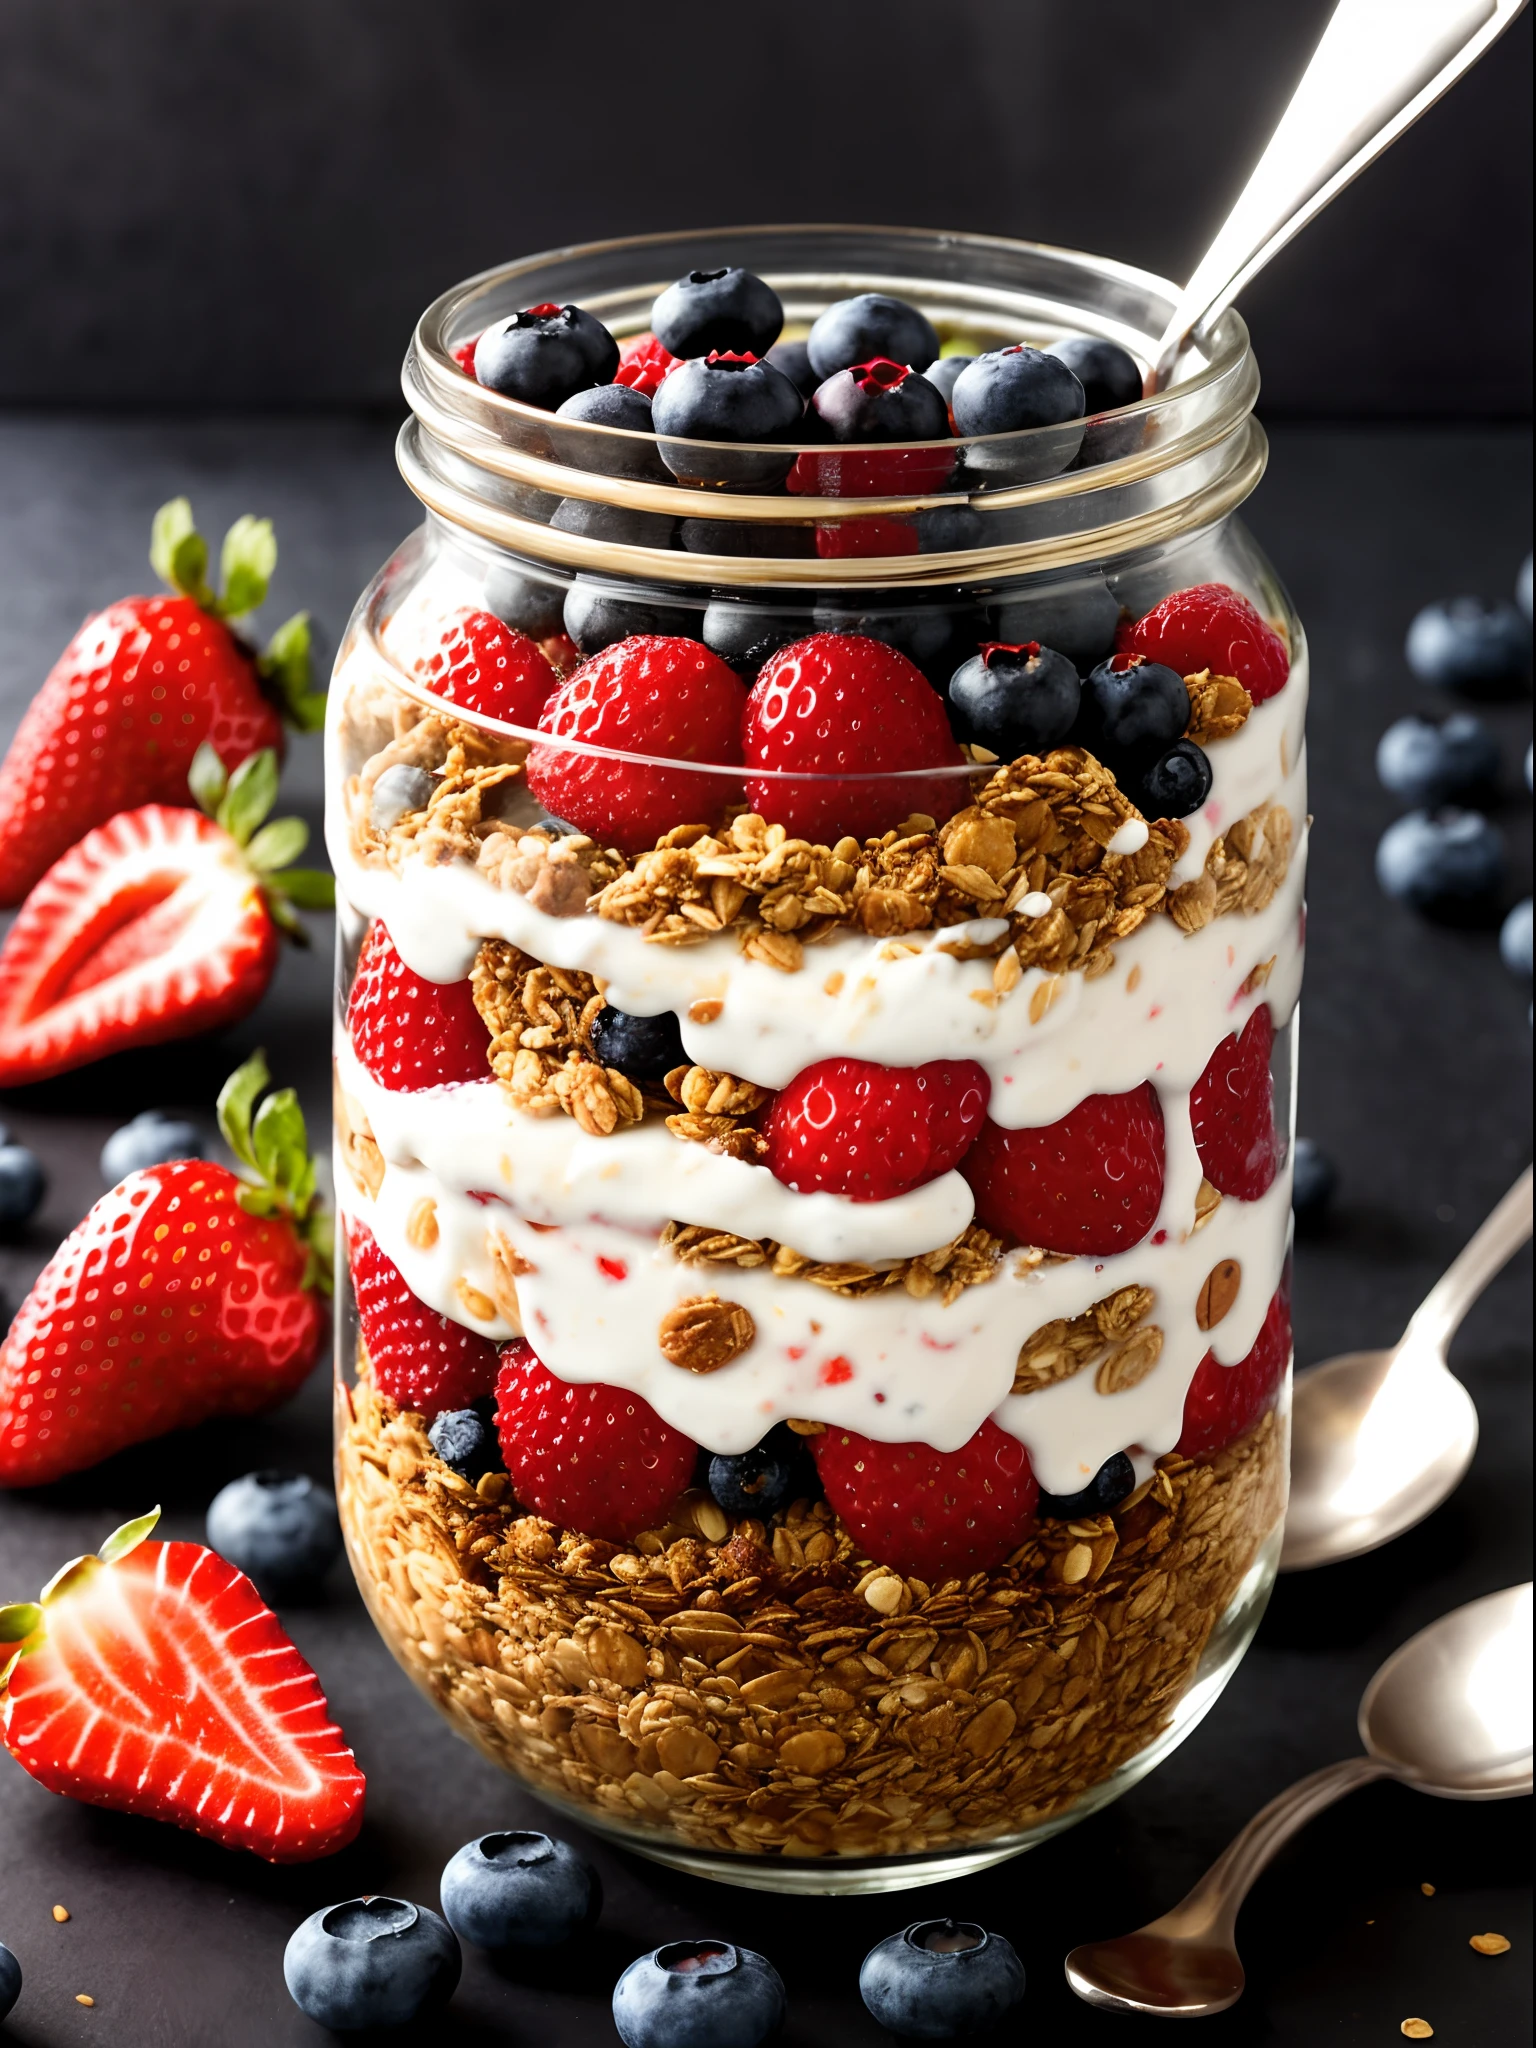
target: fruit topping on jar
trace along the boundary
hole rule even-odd
[[[1065,740],[1080,714],[1081,687],[1076,668],[1067,657],[1036,641],[1013,645],[991,642],[955,671],[949,685],[949,700],[964,736],[1007,761],[1027,752],[1042,756]]]
[[[652,401],[653,427],[661,439],[660,452],[670,471],[682,481],[762,489],[779,483],[793,466],[794,456],[760,448],[727,457],[682,444],[689,442],[762,444],[793,440],[804,414],[804,402],[794,384],[783,373],[750,352],[713,352],[684,362],[665,379]]]
[[[1233,678],[1242,683],[1255,704],[1269,699],[1284,686],[1290,670],[1285,642],[1248,600],[1226,585],[1213,583],[1194,586],[1171,594],[1136,621],[1123,620],[1115,641],[1120,653],[1139,653],[1185,677],[1204,671]]]
[[[803,398],[809,400],[819,381],[810,363],[808,344],[803,340],[780,340],[766,351],[765,359],[789,378],[800,392]]]
[[[378,1390],[402,1407],[429,1416],[466,1407],[496,1387],[497,1351],[494,1343],[426,1305],[411,1290],[366,1226],[354,1219],[348,1230],[350,1263],[363,1339]]]
[[[1162,1204],[1165,1140],[1162,1110],[1150,1083],[1121,1094],[1089,1096],[1058,1122],[1042,1127],[1007,1129],[988,1121],[960,1168],[975,1193],[977,1217],[988,1229],[1024,1245],[1071,1255],[1105,1256],[1130,1249],[1151,1231]]]
[[[535,726],[545,702],[558,684],[556,673],[534,640],[486,610],[464,611],[448,622],[440,640],[420,665],[432,692],[471,711],[527,727]]]
[[[963,757],[949,730],[942,703],[919,669],[899,651],[865,636],[818,632],[773,656],[761,669],[748,701],[743,731],[745,761],[749,769],[782,771],[787,779],[747,776],[747,798],[758,815],[813,843],[833,844],[845,835],[865,839],[900,825],[906,817],[920,813],[941,822],[966,800],[964,777],[929,779],[896,773],[961,764]]]
[[[354,1052],[373,1077],[386,1089],[412,1091],[487,1079],[489,1035],[475,1007],[469,979],[445,984],[428,981],[412,973],[398,953],[383,922],[376,921],[369,929],[360,951],[347,1011],[347,1029]]]
[[[1081,419],[1085,411],[1084,389],[1074,373],[1056,357],[1021,343],[977,357],[963,371],[952,389],[951,406],[957,433],[963,436],[994,435],[1025,429],[1063,425]]]
[[[776,292],[757,276],[741,268],[730,266],[707,270],[694,269],[663,291],[653,304],[651,326],[657,341],[676,358],[692,359],[730,350],[762,357],[777,340],[783,324],[783,307]]]
[[[581,308],[571,304],[561,306],[546,302],[493,323],[477,339],[474,362],[475,377],[482,386],[531,406],[551,411],[580,390],[612,382],[619,365],[619,349],[608,329]]]
[[[629,387],[649,398],[653,398],[662,381],[681,359],[673,355],[652,332],[648,331],[624,343],[615,382]]]
[[[1082,386],[1087,414],[1094,415],[1134,404],[1143,397],[1143,374],[1135,360],[1125,348],[1102,337],[1073,334],[1051,345],[1045,352],[1066,366]]]
[[[1271,1060],[1274,1032],[1268,1007],[1261,1003],[1240,1034],[1229,1034],[1217,1046],[1190,1095],[1190,1112],[1193,1132],[1204,1175],[1221,1193],[1244,1201],[1262,1197],[1274,1180],[1281,1158],[1281,1142],[1275,1120]]]
[[[851,444],[946,441],[950,435],[946,400],[926,377],[891,359],[878,358],[838,372],[818,386],[810,406],[825,439],[841,448]],[[798,459],[790,488],[805,494],[872,496],[939,491],[947,484],[956,460],[953,447],[860,455],[846,453],[804,454]]]
[[[831,1058],[805,1069],[778,1096],[766,1122],[766,1163],[777,1179],[800,1193],[831,1192],[863,1203],[899,1196],[953,1169],[973,1144],[985,1118],[990,1083],[985,1068],[970,1060],[942,1060],[911,1068],[894,1068],[855,1058]]]
[[[807,342],[808,361],[818,380],[822,382],[855,365],[886,358],[921,373],[939,356],[940,342],[932,323],[916,308],[898,298],[872,291],[841,300],[828,307],[813,324]]]
[[[634,386],[617,381],[579,391],[558,406],[555,417],[574,426],[607,428],[649,437],[653,428],[651,395]],[[577,467],[597,473],[665,483],[672,481],[649,439],[639,441],[598,434],[578,435],[563,435],[558,445],[559,458]]]
[[[996,1567],[1019,1545],[1036,1510],[1038,1487],[1026,1448],[990,1419],[958,1450],[943,1454],[920,1442],[882,1443],[844,1429],[830,1429],[810,1441],[828,1501],[869,1559],[932,1584]]]

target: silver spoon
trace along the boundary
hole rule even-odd
[[[1215,318],[1287,242],[1414,122],[1479,58],[1521,11],[1525,0],[1339,0],[1314,55],[1254,172],[1177,302],[1145,385],[1147,397],[1167,385],[1182,347],[1194,332]]]
[[[1341,1355],[1297,1375],[1291,1423],[1291,1479],[1280,1569],[1306,1570],[1362,1554],[1393,1539],[1432,1512],[1461,1482],[1477,1446],[1478,1420],[1473,1400],[1446,1365],[1447,1345],[1468,1309],[1504,1264],[1532,1236],[1532,1174],[1529,1167],[1484,1222],[1414,1315],[1400,1341],[1391,1349]]]
[[[1304,1778],[1277,1797],[1254,1818],[1178,1906],[1136,1933],[1075,1948],[1065,1959],[1066,1980],[1083,2000],[1106,2009],[1170,2017],[1202,2017],[1228,2008],[1241,1995],[1245,1981],[1234,1938],[1237,1913],[1254,1881],[1292,1834],[1341,1796],[1374,1779],[1393,1778],[1436,1797],[1484,1801],[1532,1791],[1532,1588],[1529,1583],[1478,1599],[1444,1616],[1403,1645],[1379,1669],[1362,1698],[1357,1724],[1367,1755],[1342,1761]]]

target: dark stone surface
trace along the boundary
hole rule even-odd
[[[399,359],[418,310],[454,281],[528,252],[596,238],[743,221],[895,221],[1087,248],[1183,279],[1238,193],[1332,11],[1328,0],[998,5],[998,0],[886,0],[880,10],[780,0],[768,11],[716,9],[698,33],[608,0],[581,9],[450,0],[9,0],[0,10],[0,276],[0,404],[397,404]],[[1466,417],[1528,414],[1530,365],[1531,25],[1527,18],[1245,292],[1273,410]]]
[[[1369,854],[1393,808],[1371,773],[1375,737],[1393,715],[1429,704],[1399,658],[1406,620],[1428,596],[1508,590],[1529,535],[1529,450],[1511,431],[1283,430],[1250,520],[1291,585],[1313,640],[1314,839],[1300,1122],[1339,1160],[1343,1184],[1333,1225],[1297,1253],[1298,1357],[1387,1341],[1527,1157],[1530,1126],[1527,993],[1500,968],[1494,937],[1426,927],[1375,893]],[[575,1958],[509,1979],[472,1955],[452,2008],[454,2041],[588,2048],[613,2040],[607,1994],[625,1962],[663,1939],[714,1932],[767,1952],[789,1984],[791,2048],[863,2048],[882,2039],[855,1995],[858,1960],[881,1935],[932,1911],[978,1918],[1011,1937],[1030,1971],[1025,2030],[1038,2042],[1109,2042],[1126,2024],[1081,2007],[1064,1988],[1059,1959],[1074,1942],[1136,1925],[1173,1902],[1255,1808],[1294,1778],[1353,1750],[1355,1701],[1379,1660],[1447,1608],[1530,1573],[1530,1266],[1524,1254],[1474,1309],[1454,1352],[1483,1416],[1483,1443],[1468,1482],[1432,1520],[1376,1557],[1281,1583],[1250,1656],[1207,1722],[1179,1753],[1114,1807],[1030,1856],[976,1880],[883,1900],[797,1902],[706,1886],[596,1846],[608,1902],[597,1934]],[[540,1825],[538,1806],[456,1740],[392,1665],[340,1570],[321,1604],[284,1615],[371,1779],[363,1837],[333,1863],[278,1871],[167,1829],[61,1802],[0,1762],[0,1936],[21,1958],[28,1984],[4,2038],[30,2048],[109,2040],[117,2048],[275,2048],[324,2038],[286,1999],[279,1962],[288,1933],[315,1906],[363,1890],[392,1890],[434,1905],[440,1867],[464,1839],[495,1826]],[[1440,2039],[1497,2048],[1530,2038],[1528,1808],[1437,1802],[1391,1786],[1368,1789],[1310,1827],[1257,1886],[1239,1927],[1250,1990],[1200,2037],[1214,2044],[1383,2044],[1410,2013],[1430,2019]],[[383,428],[332,421],[98,422],[0,421],[0,540],[10,593],[0,667],[6,729],[85,610],[146,581],[142,550],[154,505],[185,488],[211,531],[246,508],[275,514],[284,551],[271,617],[310,601],[335,634],[364,578],[412,521]],[[153,1103],[209,1114],[213,1090],[240,1052],[262,1041],[324,1130],[327,968],[323,950],[286,963],[259,1017],[224,1042],[109,1063],[0,1104],[0,1113],[44,1154],[53,1189],[28,1241],[0,1252],[10,1300],[100,1191],[95,1153],[111,1127]],[[24,1596],[129,1515],[160,1499],[168,1535],[197,1537],[207,1501],[227,1479],[261,1464],[327,1471],[327,1391],[320,1375],[279,1415],[148,1446],[55,1488],[0,1499],[0,1596]],[[1506,795],[1497,814],[1529,888],[1529,806],[1517,773],[1530,717],[1527,704],[1491,713],[1505,741]],[[289,792],[313,816],[319,795],[317,747],[298,747]],[[1505,1958],[1480,1958],[1467,1937],[1491,1927],[1516,1944]]]

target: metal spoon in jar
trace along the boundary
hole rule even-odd
[[[1168,384],[1180,350],[1194,331],[1216,317],[1287,242],[1430,107],[1488,48],[1521,11],[1525,0],[1339,0],[1305,73],[1241,195],[1181,294],[1165,330],[1145,390],[1149,398]]]
[[[1414,1315],[1400,1341],[1391,1349],[1341,1355],[1296,1376],[1291,1423],[1291,1478],[1280,1570],[1310,1569],[1363,1554],[1397,1537],[1436,1509],[1462,1480],[1477,1445],[1479,1420],[1471,1396],[1446,1366],[1446,1347],[1471,1305],[1508,1260],[1532,1236],[1532,1173],[1529,1167],[1485,1221]]]
[[[1236,1916],[1254,1881],[1292,1834],[1339,1797],[1372,1780],[1391,1777],[1436,1797],[1482,1801],[1532,1792],[1532,1587],[1528,1582],[1459,1607],[1409,1640],[1379,1669],[1362,1698],[1357,1724],[1367,1756],[1342,1761],[1300,1780],[1257,1814],[1178,1907],[1133,1934],[1075,1948],[1064,1961],[1067,1980],[1079,1997],[1100,2008],[1170,2017],[1201,2017],[1227,2009],[1242,1994],[1245,1978],[1234,1940]]]

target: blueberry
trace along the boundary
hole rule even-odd
[[[486,608],[505,623],[537,640],[549,638],[564,631],[562,614],[566,591],[564,583],[498,562],[486,571],[483,589],[483,600]]]
[[[960,373],[976,359],[969,355],[940,355],[923,373],[926,378],[940,393],[948,410],[951,401],[954,385]]]
[[[980,514],[965,503],[928,508],[914,515],[920,553],[956,552],[980,548],[986,538],[985,526]]]
[[[314,1590],[341,1551],[342,1540],[333,1494],[307,1477],[262,1470],[236,1479],[216,1494],[206,1513],[206,1538],[208,1546],[247,1575],[267,1599]]]
[[[1209,796],[1214,776],[1208,756],[1195,742],[1181,737],[1135,779],[1130,792],[1139,809],[1149,818],[1180,819],[1199,810]]]
[[[426,808],[436,787],[434,777],[423,768],[405,762],[398,762],[383,770],[374,783],[369,802],[369,823],[378,833],[386,833],[406,815]],[[107,1174],[107,1157],[110,1149],[134,1127],[130,1126],[110,1140],[102,1155],[103,1174]],[[195,1151],[179,1156],[195,1156]]]
[[[626,385],[608,383],[580,391],[557,406],[556,417],[575,426],[623,430],[622,434],[570,432],[559,437],[560,459],[594,473],[662,482],[670,481],[670,474],[660,460],[653,441],[627,438],[652,434],[652,407],[650,397]]]
[[[114,1186],[132,1172],[160,1163],[203,1156],[208,1142],[205,1132],[194,1122],[158,1109],[142,1112],[112,1134],[103,1147],[100,1157],[100,1171],[105,1182]],[[428,792],[433,786],[428,778]]]
[[[1430,915],[1450,919],[1488,912],[1497,897],[1504,879],[1504,852],[1499,834],[1484,816],[1471,810],[1447,809],[1435,812],[1413,811],[1391,825],[1379,840],[1375,861],[1377,879],[1384,893]]]
[[[20,1994],[22,1986],[22,1973],[20,1965],[12,1951],[0,1943],[0,2023],[4,2020],[13,2008]]]
[[[949,403],[957,436],[1011,435],[1025,429],[1057,428],[1057,432],[991,446],[975,441],[966,450],[967,468],[984,478],[999,481],[1030,481],[1063,472],[1079,454],[1083,436],[1084,393],[1076,377],[1056,358],[1022,344],[977,357],[957,378]]]
[[[1066,337],[1050,346],[1046,353],[1067,366],[1082,386],[1087,414],[1093,415],[1137,403],[1143,396],[1143,373],[1132,356],[1123,347],[1100,337],[1078,335]]]
[[[881,293],[864,293],[829,305],[812,326],[807,343],[809,361],[819,381],[824,381],[842,370],[883,357],[922,373],[940,354],[939,336],[926,316],[905,301]]]
[[[858,1977],[862,1999],[873,2017],[902,2040],[947,2041],[979,2034],[996,2025],[1022,2002],[1025,1985],[1024,1968],[1010,1942],[972,1923],[943,1919],[917,1923],[879,1943],[865,1958]]]
[[[1112,653],[1121,607],[1099,577],[1090,575],[1068,583],[1031,588],[1000,601],[993,614],[996,638],[1011,645],[1034,639],[1067,655],[1084,674]]]
[[[732,667],[745,683],[754,681],[759,670],[775,652],[812,632],[812,620],[806,615],[786,612],[776,608],[729,600],[715,600],[706,609],[700,634],[706,646]]]
[[[614,2023],[624,2048],[763,2048],[777,2038],[788,2007],[784,1987],[774,1966],[757,1953],[716,1939],[672,1942],[632,1962],[619,1979],[611,2001]]]
[[[284,1978],[293,2001],[313,2020],[338,2032],[404,2026],[419,2015],[445,2007],[458,1982],[462,1963],[457,1938],[439,1914],[402,1900],[379,1895],[342,1902],[315,1912],[294,1931],[284,1953]]]
[[[1058,1496],[1044,1492],[1040,1494],[1036,1512],[1040,1518],[1069,1520],[1084,1516],[1094,1516],[1110,1512],[1129,1496],[1136,1484],[1134,1466],[1124,1451],[1115,1454],[1102,1465],[1087,1486],[1069,1496]]]
[[[459,1940],[500,1955],[557,1946],[596,1923],[603,1894],[597,1872],[567,1844],[538,1831],[512,1831],[487,1834],[459,1848],[443,1870],[439,1893],[444,1915]]]
[[[1475,716],[1461,711],[1440,722],[1416,716],[1403,717],[1386,730],[1376,748],[1377,777],[1388,791],[1408,802],[1421,805],[1435,805],[1475,796],[1495,783],[1499,762],[1498,742],[1492,732]]]
[[[813,558],[816,552],[814,530],[807,525],[785,524],[764,525],[753,522],[689,518],[680,522],[678,538],[684,551],[739,557],[745,556],[790,559]]]
[[[577,306],[545,303],[492,324],[477,340],[474,375],[481,385],[526,404],[553,411],[579,390],[612,382],[619,365],[619,349],[607,328]]]
[[[1421,682],[1443,688],[1500,694],[1523,678],[1530,664],[1530,627],[1515,605],[1505,601],[1487,603],[1476,597],[1462,597],[1424,607],[1414,618],[1406,635],[1405,654],[1409,668]]]
[[[1043,754],[1063,740],[1079,714],[1081,687],[1076,668],[1064,655],[1033,641],[1018,647],[991,644],[956,670],[949,684],[949,698],[966,738],[981,744],[1007,762],[1025,753]]]
[[[819,381],[810,364],[808,346],[804,340],[792,341],[780,340],[767,350],[764,358],[791,380],[804,399],[809,400]]]
[[[571,497],[559,501],[549,522],[551,529],[613,544],[669,551],[672,546],[677,523],[672,516]]]
[[[660,452],[669,469],[682,481],[742,488],[762,488],[782,481],[796,460],[792,450],[782,455],[760,447],[733,454],[714,453],[684,443],[772,443],[792,440],[804,414],[804,402],[792,381],[769,363],[727,353],[692,359],[671,373],[653,397],[653,426],[661,441]]]
[[[590,1028],[591,1048],[603,1065],[615,1068],[635,1082],[660,1083],[676,1066],[689,1064],[676,1015],[670,1009],[653,1016],[631,1015],[609,1005],[600,1010]]]
[[[850,590],[816,602],[814,613],[815,631],[848,634],[875,639],[904,653],[942,691],[956,663],[951,659],[956,635],[956,617],[947,606],[936,604],[888,608],[871,604],[870,609],[856,609],[853,603],[856,593]]]
[[[894,361],[876,359],[864,365],[840,371],[818,386],[810,404],[833,443],[930,441],[949,438],[949,412],[943,395],[923,376]],[[938,483],[926,483],[929,490],[941,488]]]
[[[438,1457],[461,1476],[473,1482],[489,1471],[500,1469],[502,1463],[494,1416],[494,1397],[483,1397],[478,1403],[465,1409],[441,1411],[434,1419],[428,1431],[429,1440]]]
[[[1504,964],[1511,974],[1530,980],[1533,972],[1532,899],[1528,897],[1510,909],[1500,929],[1500,951]]]
[[[766,1519],[788,1496],[802,1468],[794,1433],[775,1431],[750,1450],[740,1455],[716,1455],[710,1459],[707,1484],[716,1502],[728,1516]]]
[[[618,595],[610,585],[578,574],[564,597],[563,629],[583,655],[590,656],[615,643],[634,636],[656,634],[687,634],[692,623],[689,614],[680,607]]]
[[[10,1233],[20,1230],[33,1216],[42,1202],[47,1184],[43,1169],[35,1154],[25,1146],[13,1142],[0,1145],[0,1232]]]
[[[1137,655],[1114,655],[1097,665],[1088,675],[1082,695],[1086,730],[1112,752],[1125,755],[1160,753],[1183,735],[1190,718],[1189,695],[1182,677],[1170,668]]]
[[[1516,583],[1516,602],[1529,627],[1532,623],[1533,609],[1533,557],[1529,552],[1521,564]]]
[[[1536,766],[1536,743],[1528,743],[1523,765],[1523,776],[1528,792],[1536,788],[1536,780],[1533,780],[1533,766]]]
[[[669,353],[682,358],[700,358],[714,352],[749,352],[762,358],[775,342],[783,325],[783,308],[777,293],[759,277],[739,267],[692,271],[662,292],[653,304],[650,328]]]
[[[1311,1138],[1297,1137],[1292,1156],[1292,1207],[1298,1226],[1309,1228],[1320,1222],[1335,1194],[1338,1182],[1337,1169],[1328,1155]]]

